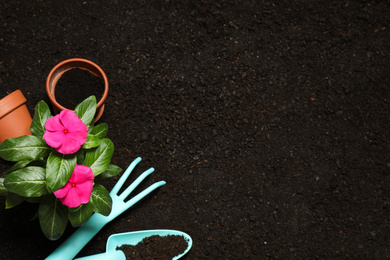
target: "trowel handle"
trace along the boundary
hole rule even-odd
[[[100,214],[95,213],[91,217],[86,223],[81,226],[51,254],[44,260],[69,260],[73,259],[92,238],[103,228],[103,226],[109,222],[109,218],[106,217]]]
[[[75,259],[76,260],[126,260],[126,257],[122,250],[115,250],[113,251],[111,251],[99,254],[92,255]]]

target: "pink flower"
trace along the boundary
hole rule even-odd
[[[63,110],[57,115],[48,119],[45,124],[45,128],[46,130],[43,136],[44,139],[48,145],[54,148],[59,152],[65,154],[71,154],[77,152],[80,148],[86,141],[87,135],[87,127],[83,122],[73,111],[67,110]]]
[[[73,208],[79,207],[81,204],[85,204],[89,202],[93,187],[94,176],[93,172],[90,167],[83,165],[76,165],[76,166],[69,180],[66,185],[62,188],[54,192],[54,195],[66,206]]]

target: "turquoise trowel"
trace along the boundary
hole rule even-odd
[[[173,260],[179,259],[187,253],[191,249],[192,245],[192,238],[187,234],[183,232],[174,230],[159,229],[155,230],[149,230],[130,232],[124,233],[120,233],[112,235],[108,238],[106,248],[106,252],[104,253],[79,258],[76,260],[126,260],[125,254],[120,250],[116,250],[116,248],[125,245],[135,245],[142,241],[144,238],[156,235],[163,237],[168,235],[183,236],[187,243],[187,247],[184,252],[174,257]]]

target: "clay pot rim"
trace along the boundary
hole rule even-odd
[[[55,98],[55,93],[54,95],[56,85],[58,81],[65,72],[69,70],[78,68],[79,69],[87,70],[87,71],[103,80],[104,84],[104,90],[103,94],[101,98],[97,103],[97,108],[101,108],[100,115],[98,115],[98,110],[95,116],[100,118],[104,108],[104,103],[107,97],[109,88],[107,76],[104,72],[98,65],[93,62],[86,59],[80,58],[72,58],[63,61],[56,65],[50,72],[47,78],[46,83],[46,91],[50,100],[53,105],[57,107],[61,110],[71,110],[59,104]]]
[[[6,96],[0,100],[0,119],[7,115],[11,112],[16,108],[25,103],[26,103],[27,100],[21,91],[21,90],[18,89],[11,93]]]

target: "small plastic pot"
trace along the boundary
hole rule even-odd
[[[0,143],[9,138],[13,138],[25,135],[31,135],[30,128],[32,122],[32,118],[25,104],[27,100],[26,99],[20,90],[16,90],[2,99],[0,101]]]
[[[104,92],[101,98],[97,103],[97,107],[95,117],[95,122],[99,120],[103,113],[105,107],[104,103],[107,97],[109,87],[108,80],[105,73],[99,66],[92,62],[88,60],[79,58],[73,58],[61,62],[54,67],[49,74],[47,78],[46,85],[46,91],[52,105],[54,113],[56,114],[66,109],[71,110],[58,103],[55,97],[55,92],[56,84],[63,74],[69,70],[78,68],[79,69],[83,69],[100,78],[104,84]]]

